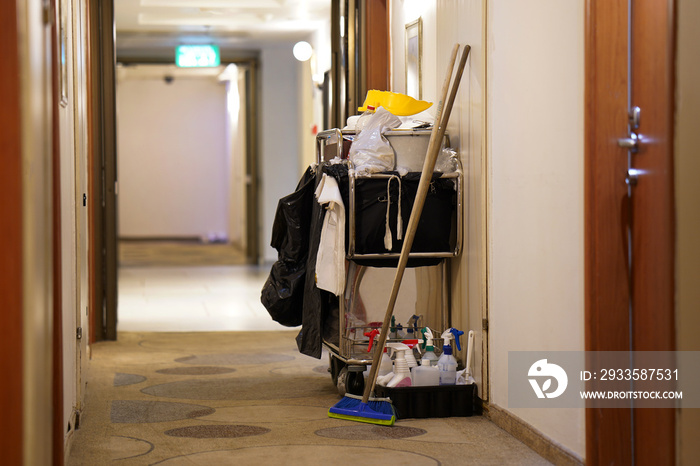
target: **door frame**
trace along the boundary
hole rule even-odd
[[[23,381],[24,377],[23,354],[23,250],[22,141],[21,120],[16,116],[21,114],[20,51],[21,47],[17,22],[18,8],[15,2],[3,2],[0,8],[0,42],[6,45],[6,67],[0,75],[0,98],[3,103],[0,107],[0,140],[3,146],[3,161],[0,173],[0,216],[3,220],[3,237],[0,256],[0,294],[4,308],[0,314],[0,369],[4,376],[0,399],[0,410],[3,414],[3,421],[0,425],[0,449],[4,460],[10,464],[23,464],[24,421],[23,414]]]

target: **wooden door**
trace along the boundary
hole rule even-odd
[[[631,188],[631,226],[632,248],[631,260],[632,348],[636,351],[675,351],[674,286],[675,223],[673,165],[673,126],[675,79],[675,21],[673,0],[636,0],[632,2],[631,21],[631,105],[640,108],[639,128],[639,148],[630,158],[630,168],[636,171],[638,177]],[[634,440],[634,457],[638,464],[674,464],[675,418],[673,409],[636,409],[633,420]]]
[[[586,6],[586,159],[585,163],[586,217],[586,350],[594,351],[673,350],[675,345],[673,295],[673,151],[672,142],[674,29],[674,0],[588,0]],[[587,409],[587,444],[586,459],[588,464],[674,464],[674,416],[671,410],[592,409]],[[630,136],[630,130],[640,137],[636,152],[620,147],[617,140]],[[640,121],[630,124],[629,114],[632,107],[640,107]]]

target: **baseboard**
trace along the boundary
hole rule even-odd
[[[552,463],[558,465],[572,465],[580,466],[584,465],[583,458],[578,457],[575,453],[558,444],[524,421],[505,410],[493,405],[484,404],[482,408],[483,416],[487,418],[496,425],[501,428],[526,445],[541,456]]]

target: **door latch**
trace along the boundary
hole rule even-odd
[[[636,131],[639,127],[640,122],[641,110],[639,107],[635,106],[630,109],[628,113],[628,117],[629,133],[628,137],[618,139],[618,145],[622,148],[629,150],[632,153],[637,153],[639,148],[640,138]]]
[[[627,149],[633,153],[637,153],[639,148],[639,138],[637,134],[631,131],[629,137],[625,138],[618,139],[618,145],[623,148]]]

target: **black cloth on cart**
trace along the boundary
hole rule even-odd
[[[283,325],[293,327],[302,326],[296,340],[300,353],[317,358],[321,357],[323,340],[338,344],[339,335],[338,324],[338,298],[331,293],[317,288],[315,282],[315,268],[324,210],[315,200],[314,193],[323,172],[310,167],[303,175],[294,192],[280,199],[273,224],[271,244],[278,252],[278,260],[273,264],[270,274],[263,287],[261,295],[261,301],[275,321]],[[333,176],[333,169],[328,169],[329,173]]]
[[[261,301],[269,313],[273,320],[285,326],[294,327],[302,324],[302,310],[307,259],[309,246],[309,233],[312,201],[314,200],[315,176],[313,170],[307,170],[299,182],[295,191],[279,200],[272,228],[271,246],[278,251],[278,259],[273,265],[261,293]]]

